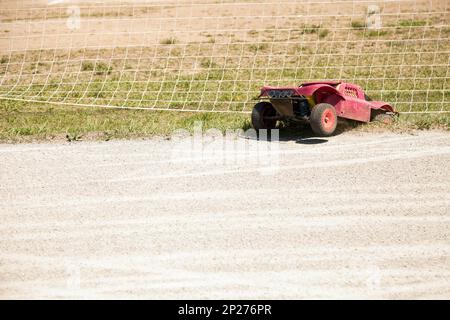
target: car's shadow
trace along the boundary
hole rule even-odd
[[[309,124],[303,124],[291,125],[287,127],[283,127],[279,128],[279,135],[277,140],[285,142],[292,141],[299,144],[308,145],[313,145],[327,143],[330,137],[325,138],[317,136],[312,130]],[[358,126],[358,122],[346,121],[340,121],[333,136],[339,135]],[[259,139],[252,135],[245,135],[244,138],[251,139]],[[274,141],[269,134],[269,138],[266,138],[260,140]]]

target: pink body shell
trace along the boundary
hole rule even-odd
[[[386,102],[376,101],[366,101],[364,91],[359,86],[354,84],[336,81],[321,81],[319,82],[313,82],[305,83],[298,87],[276,87],[264,86],[261,90],[261,96],[265,96],[269,90],[292,90],[298,96],[304,96],[308,98],[312,97],[315,103],[327,103],[334,106],[339,117],[365,122],[370,122],[371,111],[380,109],[389,112],[394,112],[393,107]]]

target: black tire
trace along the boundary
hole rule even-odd
[[[310,124],[312,129],[314,133],[320,136],[331,136],[335,132],[337,124],[337,116],[335,108],[331,105],[326,103],[320,103],[313,107],[311,112],[310,119]]]
[[[252,125],[255,130],[266,129],[272,129],[276,128],[277,120],[271,119],[267,119],[264,117],[274,117],[278,114],[275,109],[271,103],[267,102],[258,102],[254,107],[252,111],[251,119]]]

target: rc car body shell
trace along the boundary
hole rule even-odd
[[[371,115],[374,110],[378,110],[382,112],[394,112],[393,107],[385,102],[368,100],[362,88],[355,84],[339,81],[321,81],[319,82],[312,82],[304,83],[297,87],[276,87],[266,86],[262,87],[259,98],[268,98],[274,107],[280,115],[288,117],[294,117],[294,113],[292,103],[293,99],[306,99],[311,108],[320,103],[326,103],[334,106],[337,116],[343,118],[364,122],[369,122],[371,119]]]

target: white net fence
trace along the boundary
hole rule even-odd
[[[413,113],[450,112],[448,77],[450,51],[449,0],[356,1],[230,0],[104,1],[25,0],[0,0],[0,99],[81,106],[167,110],[230,112],[249,112],[262,85],[294,85],[313,80],[330,79],[357,83],[375,100],[388,101],[399,111]]]

